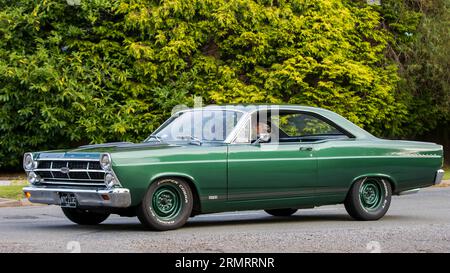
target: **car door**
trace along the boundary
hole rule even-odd
[[[300,142],[297,138],[286,139],[285,133],[278,135],[278,127],[280,124],[280,120],[288,120],[289,126],[295,126],[295,117],[292,110],[286,113],[279,113],[278,116],[270,115],[270,124],[272,129],[277,127],[277,132],[271,132],[271,141],[267,143],[257,143],[250,141],[255,139],[255,122],[259,122],[259,112],[251,117],[238,135],[233,143],[228,146],[228,200],[232,201],[278,199],[283,199],[312,196],[317,178],[317,161],[314,156],[314,148],[315,144],[312,142]],[[293,119],[289,121],[289,114]]]

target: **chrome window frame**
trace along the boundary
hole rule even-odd
[[[230,134],[230,137],[225,140],[224,143],[231,144],[251,144],[251,141],[247,143],[239,143],[235,142],[238,134],[239,130],[245,126],[244,117],[246,122],[246,120],[250,119],[250,125],[251,123],[251,116],[255,113],[261,111],[270,111],[275,109],[279,112],[284,110],[295,111],[300,113],[307,114],[313,116],[320,117],[319,119],[324,122],[334,127],[350,138],[357,138],[355,136],[341,126],[336,123],[325,116],[321,114],[308,110],[298,109],[294,107],[284,106],[286,107],[280,106],[275,106],[277,107],[271,106],[273,107],[265,107],[246,112],[246,115],[240,120],[243,122],[239,122],[234,129]]]
[[[223,142],[218,141],[217,143],[230,144],[249,144],[252,142],[244,143],[236,143],[235,141],[240,130],[245,126],[248,119],[251,127],[251,116],[255,113],[261,111],[269,111],[273,110],[282,111],[286,110],[293,111],[306,114],[317,117],[321,120],[329,124],[337,129],[341,131],[350,138],[356,138],[356,136],[338,124],[331,120],[327,117],[319,113],[310,110],[304,109],[299,109],[295,106],[265,106],[260,107],[256,104],[254,109],[247,111],[230,107],[225,109],[224,106],[212,107],[208,107],[208,106],[200,108],[186,109],[178,111],[173,114],[155,130],[152,134],[153,135],[157,134],[160,130],[166,126],[169,121],[176,116],[186,112],[211,110],[212,111],[226,111],[239,112],[243,114],[241,118],[230,133]],[[146,142],[149,137],[148,137],[143,141]]]

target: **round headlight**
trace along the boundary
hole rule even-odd
[[[117,181],[113,174],[109,173],[107,173],[105,177],[105,182],[106,186],[110,188],[111,187],[113,187],[116,183],[117,185]]]
[[[25,154],[23,161],[23,165],[24,169],[29,170],[31,170],[33,168],[34,162],[31,154],[30,153],[26,153],[28,154]]]
[[[39,182],[40,178],[35,172],[30,172],[28,173],[28,177],[27,177],[29,182],[32,184]]]
[[[100,164],[102,168],[102,169],[107,170],[109,170],[111,166],[111,159],[109,154],[103,154],[100,159]]]

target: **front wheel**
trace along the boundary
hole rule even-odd
[[[180,179],[172,178],[162,179],[151,184],[138,208],[138,217],[140,222],[151,229],[161,231],[176,229],[184,225],[191,214],[193,206],[193,195],[188,183]]]
[[[366,177],[355,182],[352,186],[348,194],[344,203],[346,209],[350,216],[357,220],[377,220],[384,216],[388,210],[390,205],[392,193],[391,184],[385,180],[386,179],[373,177]]]
[[[94,212],[87,210],[75,208],[67,208],[63,207],[62,210],[65,216],[71,221],[80,225],[95,225],[99,224],[104,221],[108,218],[110,214],[108,213],[102,213]]]
[[[296,212],[298,210],[296,209],[289,208],[285,209],[271,209],[265,210],[265,212],[271,215],[276,216],[290,216]]]

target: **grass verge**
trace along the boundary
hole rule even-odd
[[[25,186],[23,185],[12,185],[10,186],[0,186],[0,198],[12,199],[16,200],[20,200],[26,197],[24,195],[21,189]]]
[[[445,168],[444,166],[444,171],[445,171],[444,175],[443,180],[450,180],[450,166],[446,166]]]

